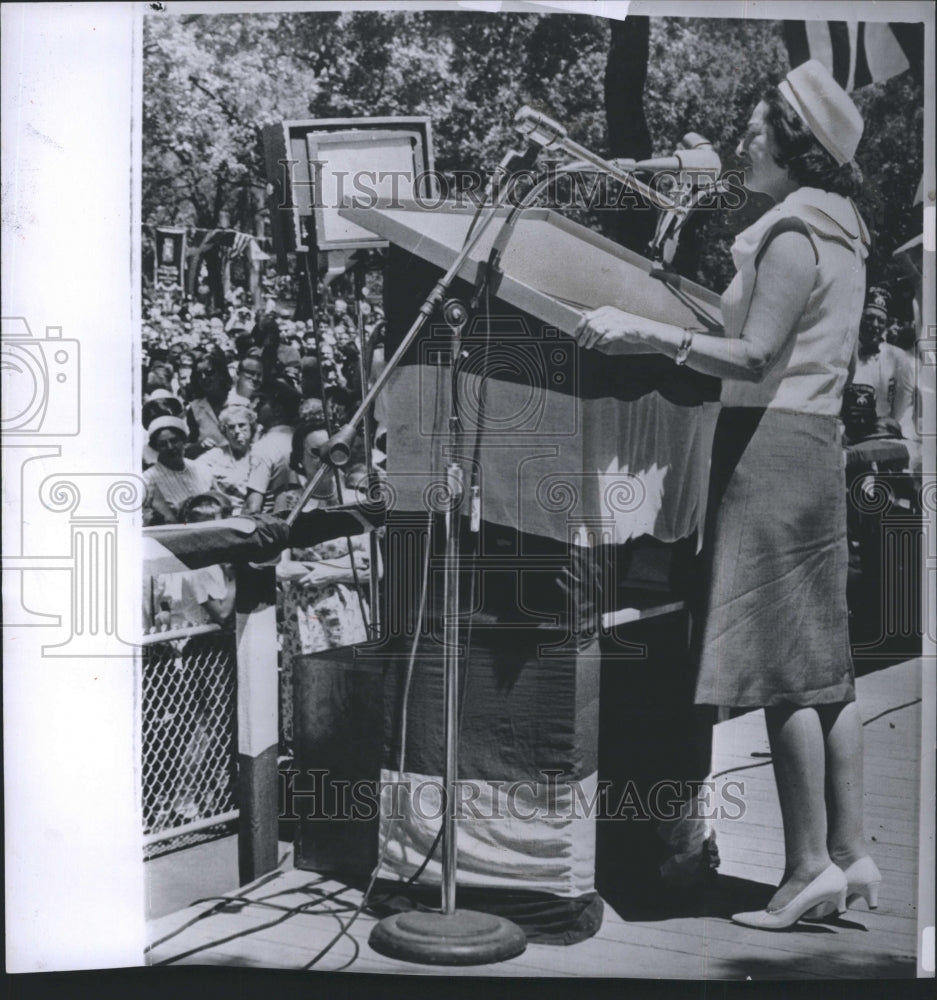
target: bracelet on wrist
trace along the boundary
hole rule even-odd
[[[685,329],[683,338],[674,358],[675,365],[682,366],[687,362],[694,336],[694,331]]]

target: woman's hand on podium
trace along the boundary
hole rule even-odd
[[[609,304],[587,312],[571,335],[581,347],[600,351],[607,354],[639,353],[634,346],[643,347],[645,353],[660,350],[662,335],[667,339],[666,335],[671,328],[665,324],[629,313]]]

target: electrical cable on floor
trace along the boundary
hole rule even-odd
[[[342,886],[332,892],[324,895],[320,898],[284,910],[282,914],[274,920],[259,924],[210,941],[153,963],[156,966],[168,965],[198,953],[278,925],[298,914],[312,911],[312,909],[336,898],[347,891],[347,887]],[[267,899],[256,901],[244,896],[218,897],[219,902],[209,910],[200,915],[162,940],[167,940],[199,920],[211,915],[216,915],[233,902],[243,902],[245,906],[253,905],[270,906]],[[325,910],[326,914],[334,917],[341,924],[337,912],[345,912],[345,907],[340,910]],[[151,948],[162,942],[154,942]]]
[[[432,513],[428,519],[417,617],[405,675],[401,703],[400,740],[398,771],[401,779],[405,768],[408,702],[419,639],[421,635],[428,588],[430,554],[432,545]],[[345,923],[337,914],[351,910],[351,905],[325,912],[336,919],[341,929],[302,969],[306,971],[314,967],[343,937],[348,936],[354,947],[354,954],[344,968],[353,963],[359,953],[359,945],[348,931],[365,909],[391,897],[386,894],[374,901],[370,898],[389,845],[391,833],[398,818],[396,814],[391,817],[380,853],[360,902],[354,908],[351,918]],[[205,944],[156,963],[160,965],[169,964],[196,953],[277,925],[289,919],[341,896],[349,888],[344,886],[320,898],[286,910],[276,919]],[[219,913],[233,902],[243,901],[245,905],[257,905],[281,909],[263,900],[252,900],[240,895],[232,897],[220,897],[214,906],[148,947],[147,951],[175,936],[205,917]],[[441,839],[441,826],[418,868],[399,888],[405,889],[415,884],[434,855]],[[472,609],[475,597],[476,572],[469,575],[469,613],[466,631],[466,662],[470,657],[472,626]],[[477,468],[485,402],[484,374],[473,452],[473,461]],[[460,735],[464,716],[468,669],[467,664],[460,679],[460,704],[458,727]],[[485,310],[488,324],[485,348],[486,363],[490,344],[490,296],[485,288]],[[478,532],[473,532],[473,554],[476,558],[480,550]],[[434,417],[434,425],[440,421],[439,401],[441,394],[437,391],[437,407]],[[450,391],[455,392],[455,378]]]
[[[428,513],[421,583],[421,590],[413,636],[408,659],[401,700],[400,738],[398,762],[398,775],[402,778],[405,766],[408,706],[408,699],[422,626],[428,588],[430,553],[432,542],[432,514]],[[314,967],[344,936],[349,936],[349,929],[368,905],[373,905],[370,896],[387,853],[394,825],[399,818],[395,812],[390,819],[378,857],[363,895],[347,925],[339,920],[341,929],[301,970],[307,971]],[[435,848],[438,837],[425,859],[420,871],[426,866]]]
[[[279,870],[264,876],[235,896],[223,897],[217,897],[224,901],[199,914],[194,916],[176,929],[144,947],[143,951],[145,955],[160,945],[171,939],[201,920],[220,910],[228,902],[236,901],[249,898],[243,894],[249,892],[274,879],[280,877],[283,873]],[[197,900],[189,905],[197,905],[203,900]]]
[[[398,773],[403,774],[406,752],[407,706],[418,644],[422,629],[428,587],[432,524],[432,513],[428,516],[419,605],[413,639],[410,650],[402,697],[401,735]],[[385,857],[396,816],[392,816],[383,845],[366,890],[347,924],[334,914],[342,929],[303,969],[311,969],[344,936],[367,905],[374,905],[370,895]],[[205,944],[191,950],[161,961],[155,964],[169,964],[195,953],[278,924],[298,913],[304,912],[348,891],[348,887],[343,887],[329,896],[292,909],[275,920]],[[219,912],[242,896],[224,898],[208,910],[192,919],[172,933],[149,946],[149,950],[178,934],[200,920]],[[436,849],[441,833],[441,829],[419,868],[402,887],[407,887],[421,875]],[[433,420],[438,422],[441,416],[438,406]],[[359,946],[352,938],[356,954]],[[441,394],[437,392],[437,402]]]

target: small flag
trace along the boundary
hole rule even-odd
[[[783,34],[791,65],[795,67],[810,59],[816,59],[826,66],[839,84],[849,91],[883,81],[909,69],[919,82],[923,74],[923,33],[921,24],[873,22],[815,21],[798,21],[788,20],[783,22]]]

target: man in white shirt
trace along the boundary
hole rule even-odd
[[[892,431],[894,436],[913,442],[916,436],[913,417],[914,383],[913,366],[902,351],[885,341],[884,337],[888,322],[888,298],[883,289],[872,288],[862,316],[860,327],[857,360],[850,388],[847,392],[845,417],[848,424],[856,422],[857,415],[849,412],[849,399],[863,399],[870,408],[873,401],[878,432]],[[871,413],[867,415],[866,422],[870,422]]]

